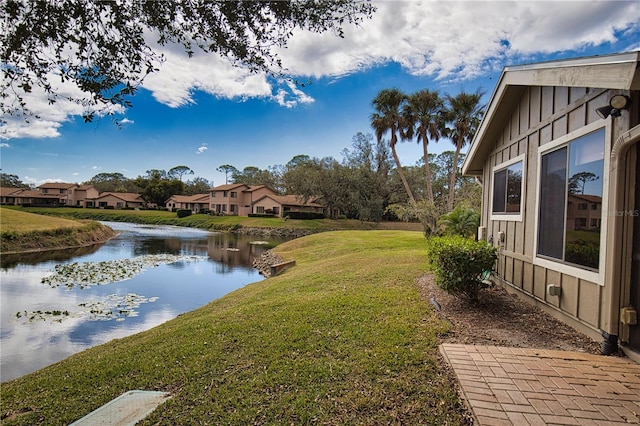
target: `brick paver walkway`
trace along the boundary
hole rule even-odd
[[[463,394],[479,425],[617,425],[640,424],[640,365],[625,358],[594,355],[574,352],[471,345],[444,344],[439,347],[445,358],[453,368]]]

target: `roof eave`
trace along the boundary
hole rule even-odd
[[[640,90],[640,73],[637,66],[640,61],[640,51],[619,54],[558,61],[509,67],[505,68],[493,93],[486,113],[472,142],[462,167],[462,175],[482,175],[484,161],[504,124],[511,117],[504,111],[510,111],[517,102],[526,87],[541,86],[585,87],[624,90]]]

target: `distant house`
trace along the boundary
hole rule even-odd
[[[310,202],[306,202],[300,197],[292,195],[278,195],[266,194],[254,202],[253,209],[253,213],[261,214],[266,213],[271,213],[279,217],[283,217],[287,216],[287,213],[294,211],[301,211],[323,213],[323,205]]]
[[[216,214],[231,215],[248,216],[248,214],[253,213],[253,204],[255,200],[267,194],[278,195],[275,191],[265,185],[255,186],[251,186],[243,184],[226,184],[215,187],[210,190],[210,210]]]
[[[94,204],[94,200],[99,196],[99,192],[93,185],[82,185],[71,183],[45,183],[37,188],[40,193],[47,196],[54,196],[58,198],[58,204],[61,205],[71,206],[92,207]]]
[[[602,197],[595,195],[573,194],[568,194],[567,197],[566,225],[567,229],[580,230],[586,230],[599,231],[602,223]]]
[[[0,205],[17,205],[16,196],[21,192],[25,190],[21,188],[5,187],[0,187]]]
[[[1,198],[0,203],[4,205],[14,205],[37,206],[56,206],[60,205],[60,199],[59,194],[44,194],[38,190],[18,188],[6,188],[4,187],[0,189]]]
[[[247,216],[250,214],[272,214],[278,217],[284,217],[286,212],[295,210],[302,211],[310,211],[323,212],[322,206],[314,203],[304,202],[299,198],[293,195],[281,196],[274,190],[265,185],[253,186],[242,184],[227,184],[215,187],[210,190],[210,207],[211,211],[217,214]]]
[[[80,185],[75,188],[71,189],[73,190],[72,200],[74,205],[84,207],[95,207],[95,200],[100,194],[98,190],[94,186],[90,185]]]
[[[138,208],[145,207],[146,203],[140,194],[132,193],[103,192],[95,200],[95,207],[102,208],[112,208],[116,209],[129,208]]]
[[[620,345],[629,356],[640,361],[640,327],[638,323],[640,298],[640,51],[621,54],[556,61],[505,68],[495,90],[463,164],[463,174],[481,179],[483,186],[480,237],[500,247],[496,271],[496,280],[547,312],[593,338],[604,337],[603,353],[612,353]]]
[[[194,213],[206,212],[209,211],[210,201],[210,194],[183,195],[175,195],[171,197],[166,201],[165,206],[168,210],[185,209],[191,210]]]

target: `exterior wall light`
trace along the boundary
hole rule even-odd
[[[609,101],[609,105],[601,107],[596,109],[596,113],[602,118],[605,119],[611,115],[613,117],[619,117],[621,114],[621,110],[628,109],[631,103],[631,98],[625,95],[618,94],[613,96]]]

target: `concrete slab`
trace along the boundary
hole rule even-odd
[[[133,390],[125,393],[114,399],[73,423],[69,426],[132,426],[152,412],[158,406],[170,397],[170,393],[162,392],[137,390]]]

